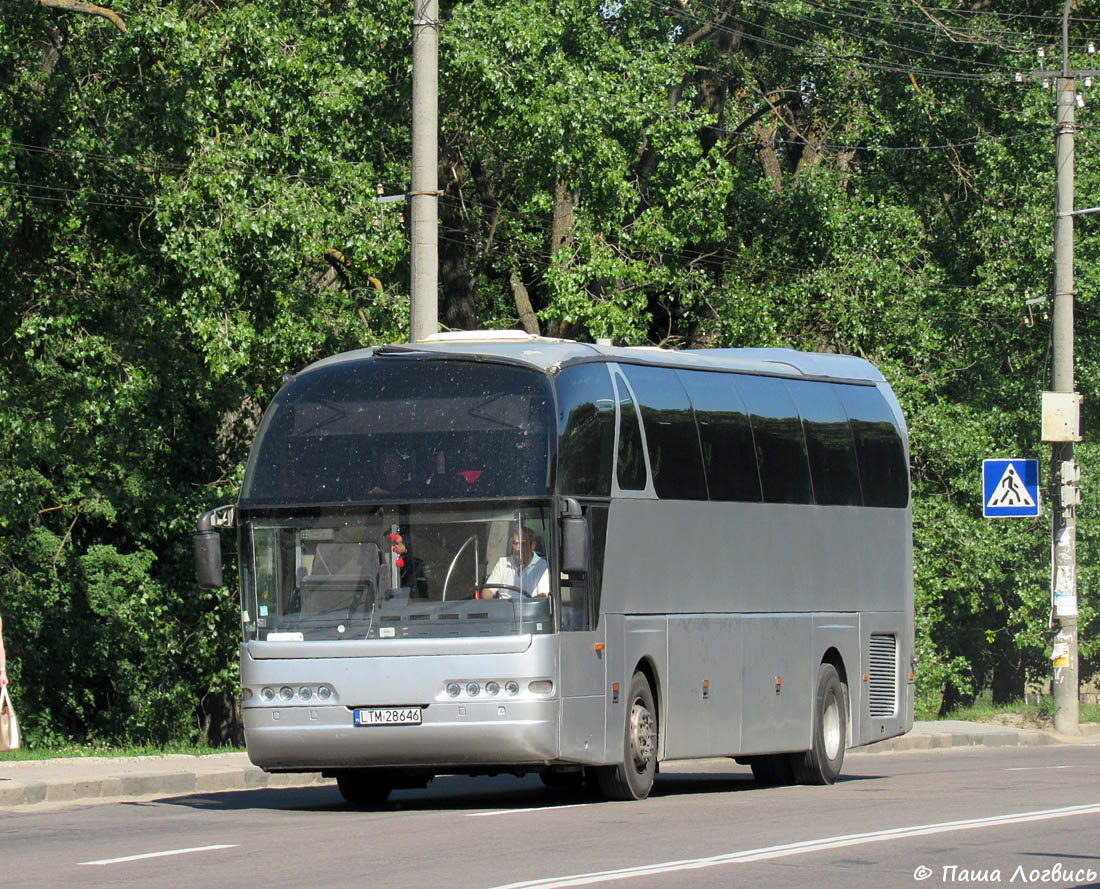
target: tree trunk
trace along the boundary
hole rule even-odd
[[[200,728],[203,740],[208,746],[215,747],[231,744],[239,747],[244,746],[244,734],[239,695],[208,693],[202,697],[199,710],[200,720]]]
[[[539,335],[540,331],[538,320],[531,303],[528,292],[518,273],[514,271],[509,278],[517,311],[524,329],[528,334]]]
[[[443,193],[452,199],[440,201],[441,234],[439,245],[439,276],[442,293],[441,320],[444,327],[451,330],[473,330],[478,328],[473,282],[469,269],[470,236],[463,219],[462,188],[465,172],[461,164],[446,163],[442,177],[446,183]]]
[[[991,684],[992,699],[994,704],[1005,704],[1023,698],[1025,689],[1025,671],[1019,653],[1007,648],[999,653],[999,657],[994,666]]]
[[[712,307],[707,305],[701,313],[705,318],[698,319],[692,322],[689,328],[686,347],[692,349],[714,348],[720,346],[720,338],[713,328],[720,319]]]
[[[754,126],[754,131],[760,142],[760,160],[765,174],[768,178],[774,190],[778,192],[783,188],[783,177],[782,168],[775,147],[775,137],[777,130],[777,125],[767,126],[761,122],[757,122]]]
[[[559,177],[555,183],[551,233],[551,263],[562,249],[572,247],[574,242],[573,235],[576,225],[575,204],[579,199],[579,190],[571,189],[564,179]],[[551,320],[548,325],[547,335],[553,337],[562,336],[562,324],[557,320]],[[523,287],[517,275],[513,275],[513,292],[516,293],[515,286],[517,282]],[[528,293],[525,287],[523,293],[525,299]],[[517,295],[517,309],[521,300]],[[523,313],[521,308],[520,316],[523,321]],[[523,322],[527,330],[527,323]]]
[[[573,243],[573,233],[576,224],[574,206],[579,197],[578,191],[570,189],[565,181],[558,179],[555,185],[551,240],[551,253],[555,254],[565,247],[571,247]]]

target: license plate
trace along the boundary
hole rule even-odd
[[[422,721],[422,711],[420,707],[397,708],[379,708],[356,709],[353,713],[355,726],[415,725],[419,725]]]

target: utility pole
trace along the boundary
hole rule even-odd
[[[411,232],[410,330],[410,341],[414,343],[438,331],[438,48],[439,0],[414,0],[412,75],[412,155],[410,200]]]
[[[1075,112],[1078,101],[1075,76],[1096,76],[1100,72],[1070,68],[1068,28],[1072,0],[1066,0],[1062,22],[1062,65],[1060,71],[1039,71],[1032,74],[1045,82],[1054,78],[1056,101],[1056,183],[1054,245],[1055,263],[1052,332],[1053,370],[1052,390],[1043,395],[1043,441],[1051,441],[1052,545],[1052,588],[1051,627],[1057,629],[1053,644],[1053,692],[1055,705],[1054,728],[1058,733],[1079,734],[1078,647],[1076,561],[1076,506],[1080,501],[1079,470],[1074,460],[1074,444],[1079,438],[1079,397],[1074,391],[1074,215],[1099,211],[1100,207],[1074,211],[1074,158]]]
[[[1060,623],[1055,642],[1053,693],[1055,702],[1054,729],[1062,734],[1077,734],[1079,730],[1079,711],[1076,594],[1076,497],[1064,488],[1062,481],[1068,474],[1076,483],[1076,472],[1065,467],[1074,467],[1074,441],[1052,443],[1052,478],[1055,482],[1052,515],[1052,541],[1054,614],[1051,619]],[[1074,76],[1069,68],[1068,39],[1064,39],[1063,71],[1056,81],[1056,168],[1055,272],[1053,303],[1053,392],[1074,393],[1074,151],[1076,93]],[[1068,25],[1068,1],[1064,25]]]

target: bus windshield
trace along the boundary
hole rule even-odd
[[[552,633],[549,505],[515,503],[491,506],[474,504],[424,505],[405,503],[338,512],[311,511],[311,515],[251,515],[242,524],[242,624],[246,641],[294,641],[437,638]]]
[[[245,473],[239,505],[243,508],[262,506],[279,507],[385,501],[424,501],[545,497],[549,492],[550,439],[553,431],[552,398],[547,377],[531,370],[505,364],[390,356],[335,363],[302,373],[283,387],[262,421]]]

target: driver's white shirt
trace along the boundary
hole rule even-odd
[[[517,570],[510,556],[500,557],[486,581],[486,586],[492,588],[492,584],[505,584],[519,588],[529,595],[548,595],[550,591],[547,560],[533,553],[531,559],[522,570]],[[515,591],[496,587],[493,591],[495,597],[510,599]]]

